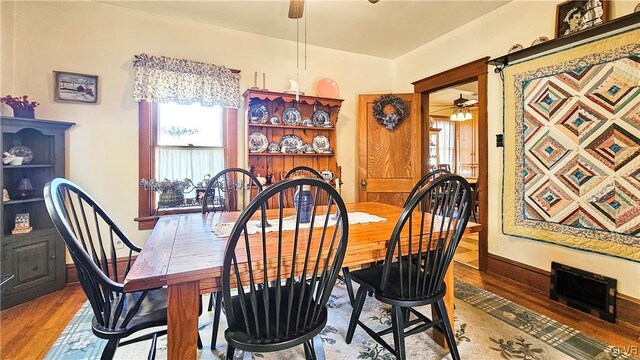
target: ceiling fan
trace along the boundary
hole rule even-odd
[[[478,100],[473,99],[469,100],[470,99],[464,98],[461,93],[459,98],[453,101],[453,106],[441,109],[434,111],[435,112],[447,111],[453,109],[462,109],[470,107],[478,103]]]
[[[302,18],[304,10],[304,1],[306,0],[290,0],[290,2],[288,16],[291,19],[298,19]],[[380,0],[368,0],[369,2],[374,4],[378,2]]]

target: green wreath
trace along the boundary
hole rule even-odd
[[[389,130],[393,130],[401,121],[405,119],[408,113],[407,103],[402,99],[392,94],[385,94],[373,102],[373,116],[378,122]],[[392,107],[393,111],[384,112],[388,106]]]

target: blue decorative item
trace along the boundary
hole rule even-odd
[[[296,209],[296,213],[298,213],[298,204],[300,207],[299,213],[300,215],[299,223],[310,223],[311,217],[311,209],[313,201],[313,197],[309,185],[303,185],[302,190],[295,191],[294,200],[294,205]]]

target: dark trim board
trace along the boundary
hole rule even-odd
[[[66,264],[66,284],[78,283],[79,281],[76,269],[74,263]],[[127,262],[127,257],[123,257],[117,259],[118,274],[123,274],[126,268]],[[131,259],[131,263],[132,265],[135,261],[136,256],[134,254]],[[123,281],[122,276],[119,276],[119,281]]]
[[[548,296],[550,289],[550,279],[551,273],[547,271],[493,254],[489,253],[487,257],[487,272],[496,275],[501,276],[532,287],[547,295]],[[640,330],[640,300],[627,295],[617,293],[617,314],[616,323],[635,330]]]

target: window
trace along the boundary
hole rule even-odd
[[[455,151],[455,123],[448,120],[448,119],[436,118],[434,127],[442,130],[439,133],[439,137],[440,155],[439,153],[440,160],[440,164],[449,164],[452,172],[455,172],[456,167],[454,155]]]
[[[161,104],[140,102],[140,164],[139,177],[148,179],[152,178],[176,180],[190,179],[195,183],[201,182],[207,174],[213,175],[227,167],[234,167],[236,160],[236,134],[237,110],[218,107],[207,107],[196,104],[190,105],[180,105],[175,103]],[[187,206],[195,196],[194,190],[184,195],[187,201],[186,207],[157,210],[157,194],[139,187],[139,208],[138,215],[139,229],[149,229],[153,227],[155,216],[180,212],[200,211],[200,206]]]

